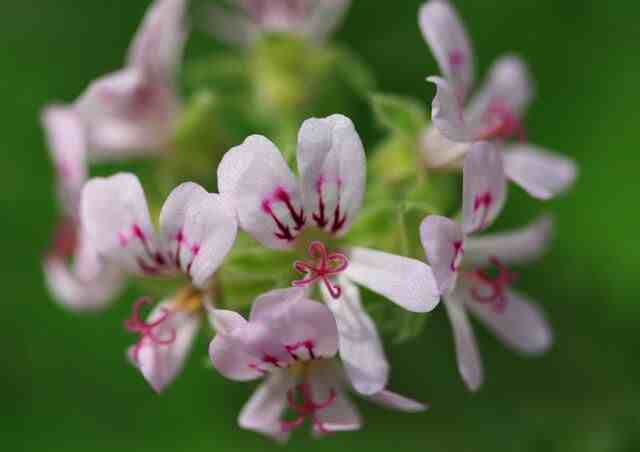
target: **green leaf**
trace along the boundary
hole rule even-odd
[[[371,95],[371,104],[376,118],[380,124],[394,133],[398,133],[411,138],[417,138],[427,124],[427,112],[425,107],[421,103],[409,98],[393,95],[379,93]]]

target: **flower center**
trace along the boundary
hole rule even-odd
[[[141,318],[140,311],[142,306],[151,304],[150,298],[142,298],[134,303],[131,317],[125,321],[125,326],[128,331],[140,334],[140,337],[133,349],[133,357],[135,362],[138,363],[138,357],[140,349],[144,344],[145,340],[149,341],[156,345],[167,346],[174,342],[176,338],[176,333],[175,329],[170,329],[168,337],[164,338],[157,336],[154,330],[169,319],[172,313],[169,309],[163,308],[159,318],[151,322],[147,322]]]
[[[526,141],[526,131],[522,123],[518,117],[509,106],[499,101],[493,101],[485,113],[486,127],[480,131],[480,138],[488,140],[497,138],[508,139],[515,136],[521,141]]]
[[[303,382],[287,392],[287,401],[289,406],[298,416],[291,421],[281,420],[281,428],[283,432],[288,432],[299,427],[309,418],[314,428],[323,433],[328,433],[328,431],[324,426],[323,422],[318,419],[319,412],[328,408],[335,402],[337,395],[335,390],[331,388],[327,399],[321,402],[314,402],[311,385],[307,382]],[[299,397],[296,401],[296,393]]]
[[[468,277],[480,285],[475,286],[470,289],[471,296],[477,303],[490,304],[496,312],[501,313],[506,309],[508,302],[508,295],[505,293],[507,288],[517,279],[517,274],[513,272],[496,257],[492,257],[488,260],[495,266],[498,271],[497,275],[493,277],[485,272],[480,270],[467,273]]]
[[[297,260],[294,264],[295,270],[305,275],[303,279],[293,281],[292,285],[296,287],[305,287],[320,281],[324,283],[332,298],[337,299],[341,296],[342,291],[341,287],[333,283],[330,278],[337,275],[345,270],[349,266],[348,258],[343,253],[335,252],[328,254],[325,246],[322,242],[314,241],[309,246],[308,251],[311,261]]]

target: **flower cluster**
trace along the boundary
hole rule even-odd
[[[226,378],[238,381],[265,379],[239,415],[239,425],[282,441],[307,421],[316,435],[359,429],[363,420],[346,394],[349,390],[375,403],[399,411],[420,412],[426,405],[387,390],[390,368],[378,326],[401,328],[388,315],[376,316],[378,306],[404,318],[422,318],[442,301],[452,325],[460,375],[471,390],[478,390],[483,380],[482,365],[467,315],[469,310],[511,347],[528,355],[544,352],[552,343],[552,332],[539,308],[512,288],[517,275],[509,266],[538,258],[549,242],[553,221],[546,215],[523,229],[483,235],[504,208],[510,179],[536,198],[548,199],[567,190],[577,175],[572,161],[527,144],[522,115],[533,94],[524,64],[515,56],[502,57],[494,67],[484,88],[464,107],[473,76],[471,45],[453,8],[443,0],[429,0],[419,11],[419,24],[444,76],[428,78],[437,85],[430,124],[419,118],[403,129],[403,145],[376,150],[387,162],[402,161],[408,149],[413,158],[409,180],[384,177],[375,163],[368,165],[364,144],[352,121],[341,113],[306,119],[298,129],[296,147],[291,147],[293,117],[283,117],[280,129],[262,114],[232,110],[252,133],[240,144],[216,153],[211,150],[226,146],[227,135],[214,144],[192,124],[218,120],[209,109],[193,108],[176,79],[187,34],[187,0],[155,0],[131,47],[125,68],[93,82],[82,96],[70,106],[47,106],[42,116],[57,174],[57,192],[64,214],[44,263],[45,276],[52,294],[63,306],[76,311],[104,310],[130,281],[147,292],[133,304],[125,329],[139,336],[126,355],[154,390],[162,393],[180,373],[204,324],[213,336],[208,352],[214,368]],[[328,48],[326,37],[346,11],[348,0],[239,0],[208,9],[209,29],[230,43],[241,43],[239,58],[251,69],[234,75],[250,83],[239,90],[261,110],[259,65],[250,64],[262,42],[273,40]],[[89,179],[89,162],[144,157],[148,166],[137,175],[127,172]],[[457,182],[462,169],[462,211],[454,216],[434,185],[425,183],[425,175]],[[164,180],[193,180],[189,165],[175,166],[170,162],[194,158],[193,150],[210,165],[203,183],[185,182],[166,190]],[[412,116],[411,108],[399,101],[391,107],[374,96],[374,107],[383,123],[395,125],[394,115]],[[202,89],[227,105],[237,98],[223,79],[216,78]],[[418,221],[409,221],[408,212],[418,212]],[[271,131],[279,145],[264,136]],[[147,316],[140,311],[153,304]]]

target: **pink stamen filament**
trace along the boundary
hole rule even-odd
[[[137,363],[140,349],[146,338],[156,345],[167,346],[174,342],[176,338],[176,333],[175,329],[171,329],[169,337],[163,339],[157,336],[153,330],[158,327],[170,317],[171,313],[169,309],[163,308],[160,317],[154,321],[148,323],[141,318],[140,311],[142,306],[151,304],[150,298],[141,298],[134,303],[131,317],[125,321],[125,326],[128,331],[140,334],[140,337],[133,350],[133,359]]]
[[[291,421],[281,420],[281,428],[283,432],[288,432],[301,426],[308,417],[311,421],[313,426],[321,433],[329,433],[322,422],[317,418],[317,413],[330,407],[335,401],[337,397],[336,391],[331,387],[329,395],[325,402],[316,403],[313,398],[310,384],[305,382],[296,386],[294,389],[290,389],[287,393],[287,401],[289,406],[294,412],[298,414],[298,417]],[[296,403],[294,390],[301,396],[302,403]]]
[[[521,141],[526,141],[526,131],[522,123],[515,113],[511,109],[510,107],[500,102],[493,102],[486,111],[486,120],[488,124],[480,133],[480,139],[486,139],[488,140],[498,138],[507,139],[515,136]]]
[[[504,312],[508,303],[508,297],[504,290],[514,283],[517,278],[517,274],[511,271],[495,257],[491,257],[489,260],[498,270],[498,275],[494,278],[480,270],[469,273],[468,276],[491,290],[488,294],[483,295],[478,287],[472,287],[470,290],[472,298],[476,301],[483,304],[491,304],[496,312]]]
[[[304,287],[312,284],[318,281],[322,281],[329,292],[332,298],[336,299],[340,298],[342,291],[341,287],[332,283],[329,278],[337,275],[345,270],[349,266],[348,258],[344,254],[337,252],[328,254],[326,248],[322,242],[314,241],[309,245],[308,254],[313,259],[312,263],[299,260],[294,263],[295,270],[306,275],[303,279],[294,281],[291,284],[296,287]]]

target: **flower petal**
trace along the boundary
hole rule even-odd
[[[465,241],[465,252],[464,263],[474,268],[482,267],[488,265],[489,259],[495,257],[505,264],[512,264],[525,263],[539,258],[548,247],[552,237],[553,229],[553,219],[548,216],[544,216],[524,228],[485,236],[469,238]]]
[[[452,141],[445,137],[434,125],[427,127],[421,137],[420,146],[425,164],[430,168],[459,168],[463,165],[460,162],[468,151],[471,145],[469,142],[458,142]]]
[[[482,384],[483,378],[483,371],[482,364],[475,337],[466,313],[465,307],[458,291],[444,297],[444,304],[452,327],[456,351],[457,363],[459,372],[468,388],[472,391],[477,391]]]
[[[507,110],[517,118],[521,118],[524,114],[533,97],[533,86],[528,69],[525,64],[519,57],[512,55],[507,55],[498,59],[490,69],[487,79],[469,103],[465,115],[469,123],[479,124],[482,120],[491,105],[499,105]]]
[[[58,195],[67,214],[73,217],[77,217],[81,190],[87,178],[86,154],[87,148],[85,128],[80,118],[73,108],[62,106],[49,106],[44,109],[41,120],[46,131],[49,150],[56,169],[56,182],[58,189]]]
[[[155,0],[149,8],[141,26],[129,50],[128,65],[141,68],[153,78],[166,83],[172,83],[182,54],[187,35],[185,19],[186,0]]]
[[[439,293],[436,281],[431,268],[423,262],[413,259],[378,251],[362,248],[352,248],[349,257],[349,265],[344,273],[351,280],[385,297],[402,307],[413,312],[429,312],[439,303]]]
[[[160,230],[163,236],[164,244],[170,251],[170,255],[183,272],[190,275],[195,285],[199,287],[204,287],[209,279],[221,264],[233,245],[237,230],[237,223],[235,213],[232,207],[217,194],[211,194],[195,183],[185,183],[173,190],[163,207],[160,216]]]
[[[452,85],[442,78],[433,76],[426,79],[435,84],[437,89],[436,94],[432,102],[432,111],[431,115],[433,124],[445,137],[454,142],[471,142],[478,138],[478,133],[467,125],[461,105]]]
[[[313,400],[318,403],[329,400],[332,394],[335,394],[335,400],[327,407],[317,412],[316,415],[317,420],[322,423],[322,428],[327,432],[353,431],[361,429],[362,421],[356,407],[350,400],[344,390],[343,383],[343,376],[342,371],[335,360],[314,368],[310,375],[310,383],[312,391]],[[315,426],[313,433],[317,435],[325,433],[321,431]]]
[[[445,217],[434,215],[430,215],[422,223],[420,229],[421,241],[426,253],[427,259],[431,266],[441,294],[449,293],[455,286],[459,268],[463,258],[465,237],[461,226],[457,223]]]
[[[295,379],[286,371],[272,373],[263,384],[260,385],[240,413],[238,421],[241,428],[251,430],[268,436],[280,442],[284,442],[289,438],[289,433],[282,430],[281,423],[281,419],[286,407],[287,401],[287,391],[295,385]]]
[[[240,226],[254,238],[267,247],[279,249],[290,248],[305,222],[304,215],[297,182],[282,155],[274,144],[264,137],[256,135],[247,138],[243,144],[229,150],[223,158],[218,168],[218,185],[220,193],[231,197],[237,211]]]
[[[519,185],[531,195],[540,199],[547,200],[565,192],[573,185],[577,176],[577,168],[575,162],[569,158],[553,153],[532,145],[516,145],[506,148],[504,154],[504,164],[507,177]]]
[[[381,339],[374,322],[363,308],[361,302],[359,289],[345,277],[340,277],[339,282],[342,292],[340,299],[334,299],[328,292],[325,286],[321,286],[323,298],[333,313],[338,328],[340,356],[347,375],[352,385],[359,393],[367,395],[377,393],[386,386],[390,369],[384,351]]]
[[[479,231],[485,229],[492,224],[501,211],[506,200],[506,180],[504,171],[502,155],[497,151],[493,145],[487,142],[478,142],[473,144],[465,159],[463,173],[463,228],[466,234]]]
[[[541,310],[525,296],[513,291],[508,291],[506,307],[503,311],[497,311],[490,305],[475,302],[471,300],[467,301],[468,309],[484,323],[509,347],[524,354],[540,354],[545,352],[551,347],[553,340],[552,331]]]
[[[163,340],[175,335],[175,339],[168,344],[158,344],[148,338],[144,339],[136,355],[133,346],[130,350],[130,356],[134,365],[139,368],[145,378],[156,392],[162,392],[177,376],[181,372],[188,357],[200,325],[200,318],[197,314],[185,312],[176,308],[174,301],[159,303],[149,316],[148,324],[161,319],[164,315],[168,315],[167,319],[153,329],[154,336]]]
[[[393,410],[411,413],[422,412],[427,410],[429,406],[405,397],[401,395],[385,389],[367,398],[371,401],[382,406]]]
[[[147,272],[157,258],[158,249],[150,219],[147,203],[143,190],[137,177],[129,173],[121,173],[107,178],[94,178],[87,183],[82,191],[81,210],[82,221],[87,234],[87,240],[100,256],[119,265],[125,270],[131,272]]]
[[[351,0],[323,0],[315,5],[306,21],[305,30],[307,35],[316,41],[324,41],[337,27],[343,19],[351,3]]]
[[[420,28],[436,59],[442,73],[451,84],[459,99],[463,100],[473,82],[474,68],[473,53],[469,39],[461,21],[453,7],[445,0],[432,0],[423,4],[419,12],[419,22]]]
[[[351,120],[340,114],[321,119],[313,118],[305,121],[300,129],[298,138],[297,159],[302,189],[302,194],[305,210],[309,216],[308,221],[319,228],[340,236],[347,232],[360,209],[364,193],[366,180],[366,165],[364,149],[359,136]]]

